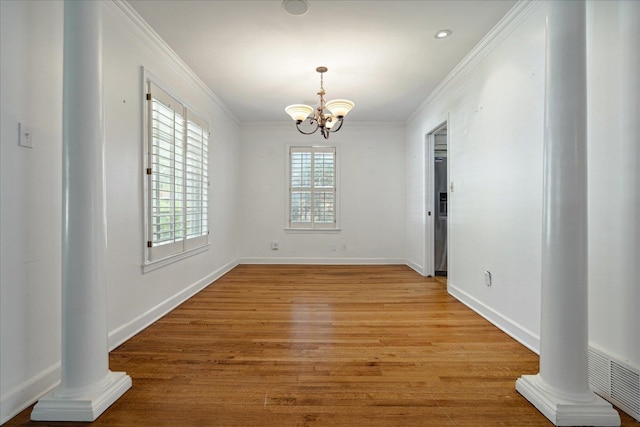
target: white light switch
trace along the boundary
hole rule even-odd
[[[33,128],[32,128],[21,123],[19,123],[19,138],[18,145],[24,147],[29,148],[33,148]]]
[[[490,286],[492,285],[492,279],[491,272],[489,271],[485,271],[484,273],[485,285],[489,287]]]

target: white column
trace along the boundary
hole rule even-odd
[[[63,158],[62,313],[62,344],[61,383],[57,388],[38,401],[31,415],[32,420],[65,421],[93,421],[131,387],[131,378],[123,372],[111,372],[108,368],[108,340],[105,268],[107,249],[104,162],[104,140],[103,117],[101,2],[66,0],[64,7]]]
[[[586,13],[584,1],[567,1],[558,0],[548,2],[547,20],[544,155],[541,324],[540,341],[540,373],[534,376],[522,376],[516,383],[516,389],[557,426],[620,426],[620,417],[611,405],[592,392],[589,386],[588,367],[587,185],[586,120],[587,97],[586,74]]]

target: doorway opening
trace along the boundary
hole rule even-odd
[[[427,165],[426,195],[427,221],[427,247],[425,252],[426,256],[427,276],[448,276],[448,201],[449,197],[448,190],[448,141],[447,122],[444,122],[427,135],[426,161]]]

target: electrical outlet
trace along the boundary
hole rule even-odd
[[[337,250],[337,245],[334,243],[333,242],[330,246],[330,249],[332,252]]]
[[[19,136],[18,145],[24,147],[29,148],[33,148],[33,128],[25,125],[19,122]]]
[[[484,274],[485,285],[488,287],[492,286],[492,276],[490,271],[485,271]]]
[[[345,243],[343,243],[341,247],[342,252],[343,251],[346,251],[347,249],[347,244]]]
[[[271,250],[277,250],[279,249],[279,245],[278,241],[275,241],[275,240],[271,242]]]

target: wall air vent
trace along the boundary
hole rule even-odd
[[[634,372],[628,368],[613,361],[611,363],[611,395],[616,401],[623,402],[632,410],[636,419],[640,420],[640,374]]]
[[[640,421],[640,372],[622,361],[615,360],[606,354],[591,347],[589,349],[589,377],[590,383],[594,391],[607,400],[639,421]]]
[[[589,353],[589,379],[591,386],[608,396],[611,394],[610,388],[610,359],[595,352],[591,351]]]

